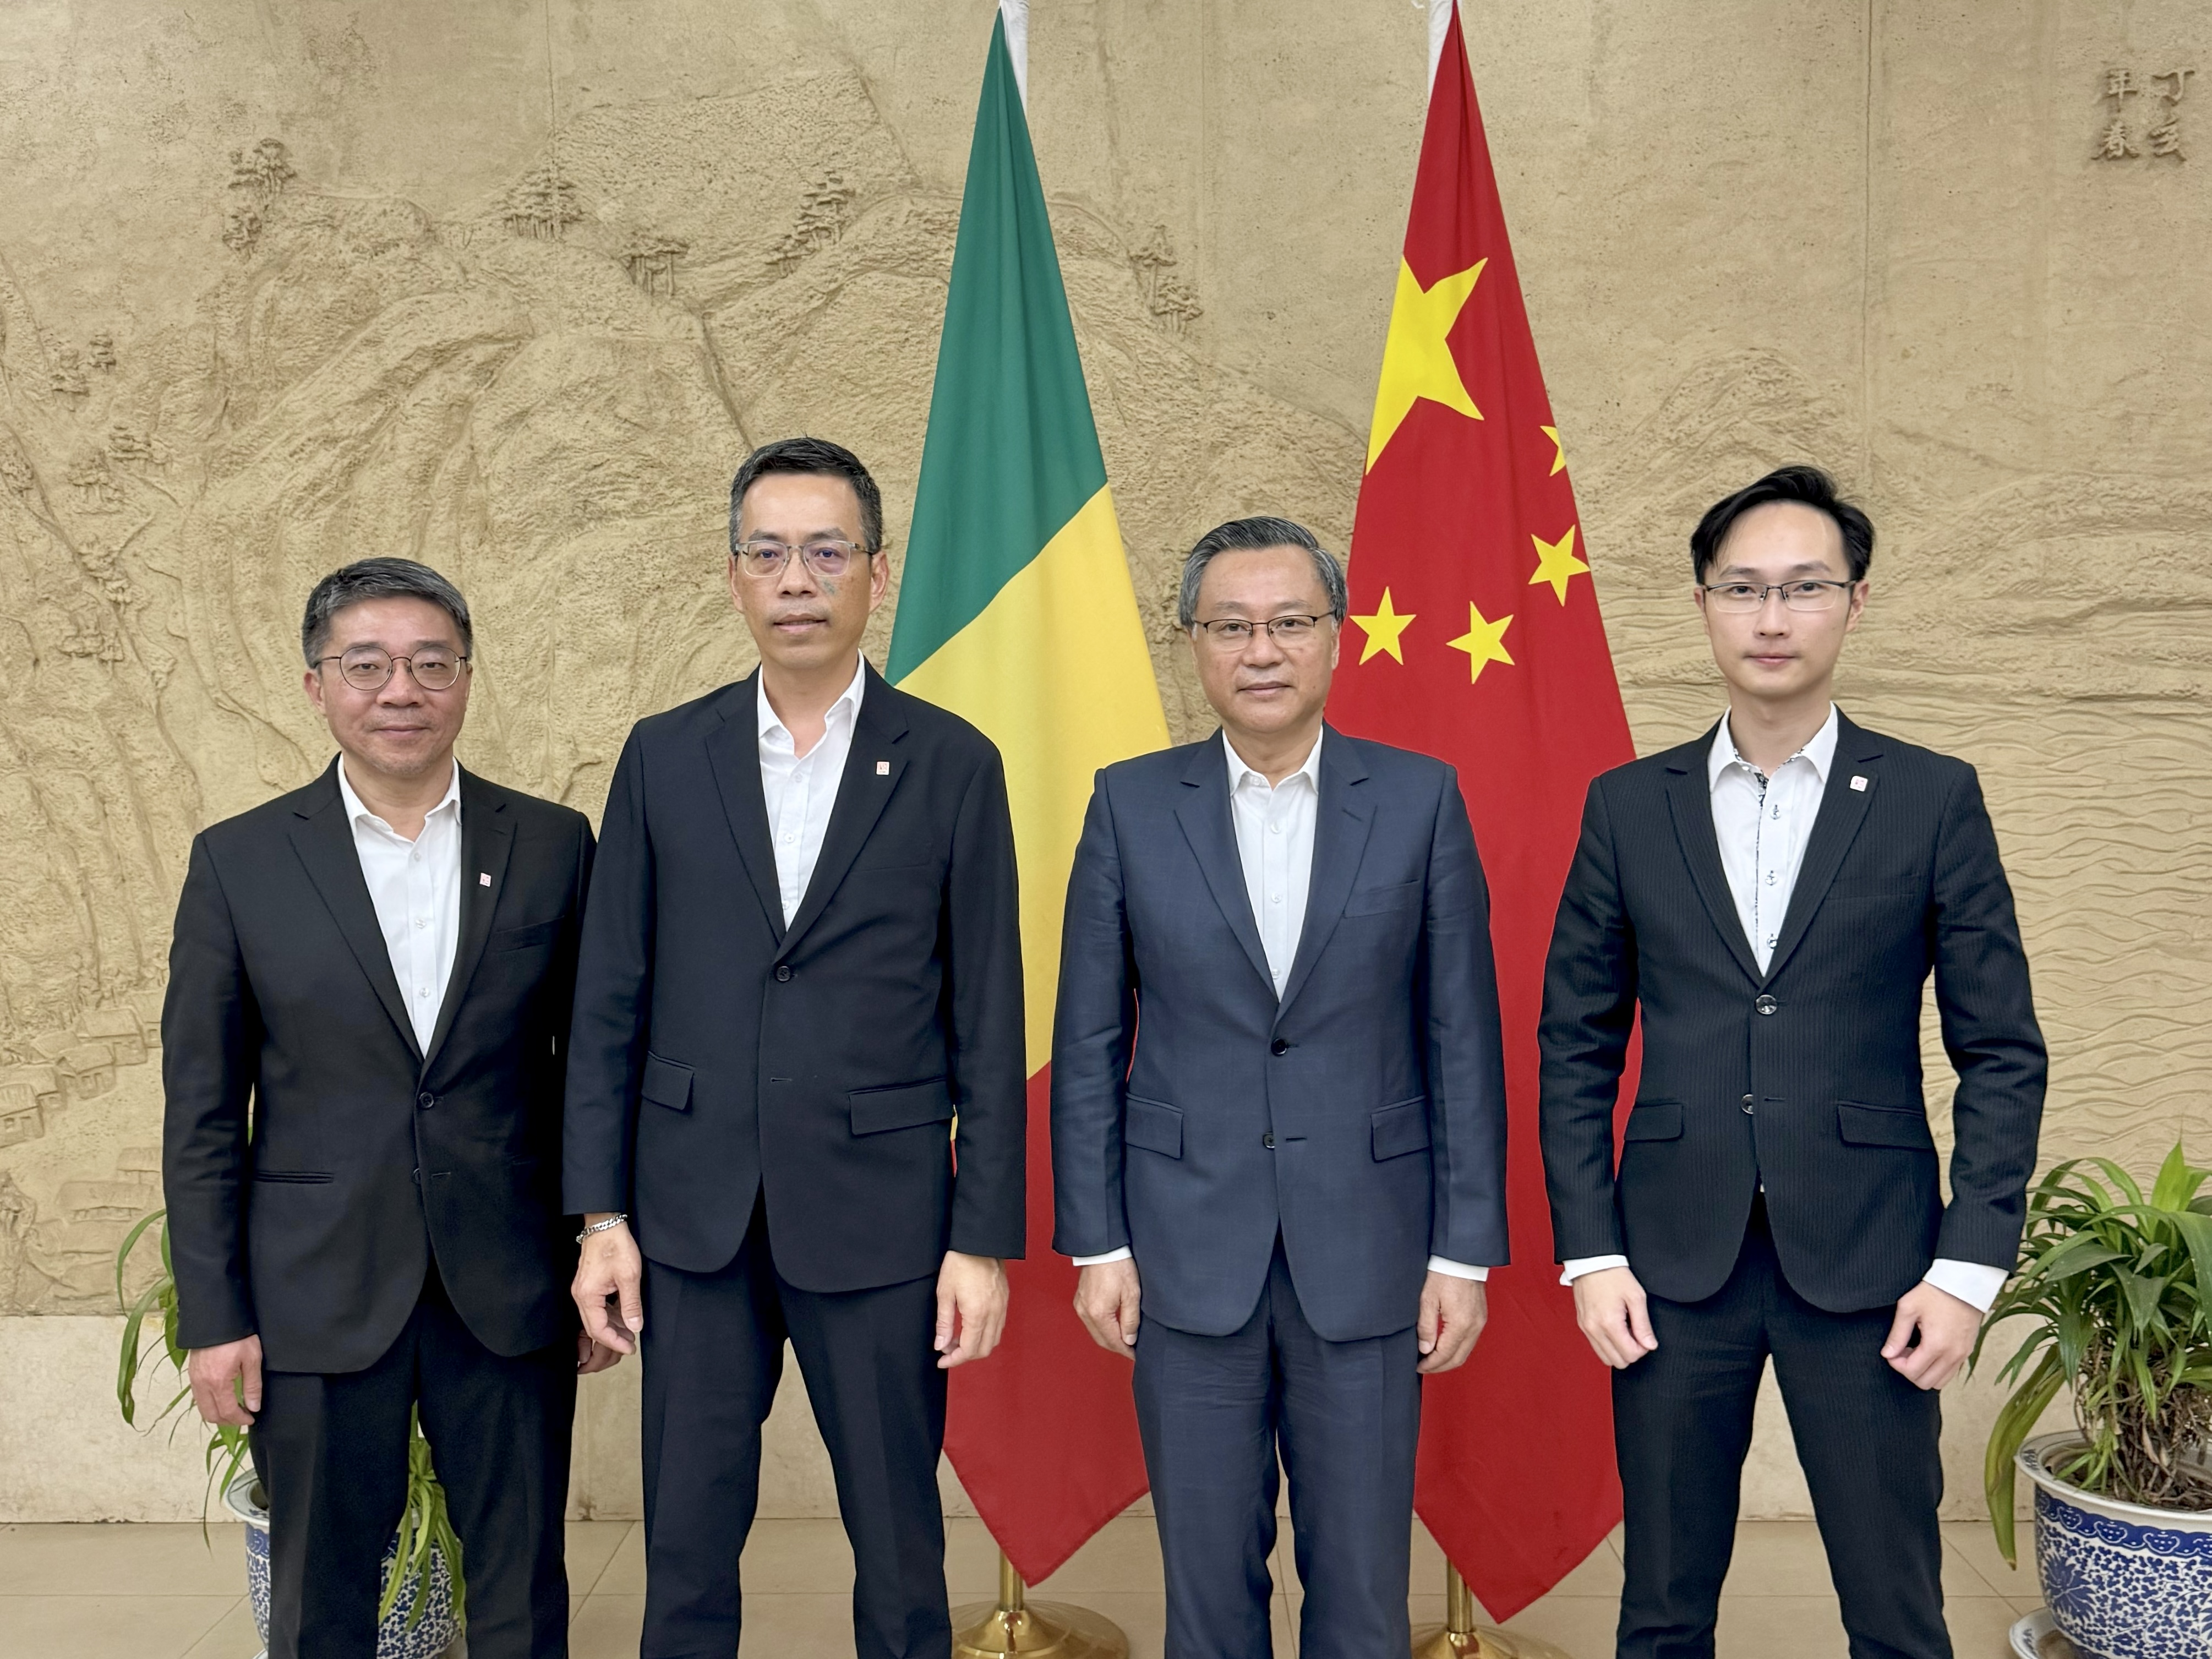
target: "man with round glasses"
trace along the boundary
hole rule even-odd
[[[1729,704],[1709,734],[1595,780],[1550,947],[1541,1021],[1541,1136],[1556,1243],[1584,1334],[1613,1374],[1615,1432],[1626,1514],[1620,1659],[1711,1655],[1758,1387],[1771,1357],[1855,1654],[1950,1659],[1941,1601],[1939,1389],[1959,1372],[2016,1256],[2047,1072],[2010,891],[1973,768],[1855,725],[1832,702],[1837,662],[1866,605],[1874,526],[1816,468],[1785,466],[1714,504],[1690,538],[1699,606]],[[1921,1009],[1929,978],[1955,1074],[1948,1202],[1921,1085]],[[1641,1077],[1615,1167],[1614,1109],[1627,1048],[1641,1012]]]
[[[454,760],[470,690],[472,628],[466,601],[438,572],[404,558],[368,558],[331,574],[310,594],[302,626],[306,692],[340,752],[313,784],[207,830],[194,843],[177,915],[163,1022],[165,1199],[189,1381],[204,1419],[249,1428],[254,1465],[270,1510],[272,1656],[368,1659],[374,1652],[382,1560],[404,1505],[411,1414],[418,1412],[466,1559],[469,1648],[484,1659],[546,1659],[567,1651],[563,1530],[575,1378],[620,1358],[582,1337],[564,1291],[575,1249],[558,1197],[562,1066],[592,835],[581,814],[480,779]]]

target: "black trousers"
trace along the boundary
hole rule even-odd
[[[405,1505],[410,1410],[417,1405],[462,1553],[471,1659],[562,1659],[567,1652],[568,1591],[564,1562],[564,1526],[576,1381],[574,1340],[514,1358],[494,1353],[476,1340],[451,1305],[434,1264],[408,1324],[382,1357],[363,1371],[338,1374],[264,1372],[263,1407],[249,1437],[257,1474],[269,1498],[272,1583],[269,1659],[374,1659],[382,1561]]]
[[[1719,1595],[1730,1559],[1757,1389],[1771,1354],[1856,1659],[1952,1659],[1942,1607],[1940,1399],[1895,1373],[1880,1354],[1894,1316],[1890,1306],[1839,1315],[1817,1308],[1793,1292],[1778,1267],[1762,1203],[1755,1207],[1733,1275],[1717,1294],[1693,1304],[1649,1298],[1656,1350],[1613,1378],[1618,1462],[1624,1488],[1626,1581],[1617,1638],[1619,1659],[1711,1659]]]
[[[1269,1554],[1276,1542],[1277,1450],[1289,1480],[1295,1555],[1304,1595],[1298,1650],[1304,1659],[1372,1659],[1407,1651],[1410,1539],[1420,1399],[1415,1330],[1346,1343],[1325,1340],[1306,1322],[1279,1240],[1262,1297],[1245,1326],[1226,1337],[1194,1336],[1149,1318],[1139,1322],[1133,1386],[1166,1577],[1166,1659],[1269,1659]]]
[[[641,1659],[732,1659],[742,1623],[739,1559],[757,1504],[762,1428],[781,1381],[784,1341],[791,1341],[832,1464],[840,1509],[854,1559],[854,1649],[860,1659],[946,1659],[951,1647],[941,1500],[935,1478],[945,1421],[946,1374],[935,1367],[935,1278],[836,1295],[800,1291],[779,1277],[771,1259],[763,1209],[757,1205],[739,1255],[720,1272],[695,1274],[647,1260],[643,1341],[642,1455],[647,1581]]]

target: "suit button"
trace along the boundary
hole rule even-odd
[[[1754,1115],[1754,1097],[1750,1094],[1746,1094],[1741,1097],[1741,1109],[1745,1115]]]
[[[778,964],[775,970],[775,978],[779,982],[788,982],[793,976],[793,970],[788,964]]]
[[[428,1091],[423,1091],[418,1095],[418,1107],[427,1110],[435,1106],[436,1101],[434,1095]]]
[[[1277,1038],[1271,1042],[1269,1050],[1272,1054],[1278,1056],[1285,1054],[1288,1050],[1291,1045],[1285,1039]]]
[[[1271,1130],[1263,1133],[1261,1143],[1264,1148],[1271,1151],[1274,1149],[1276,1145],[1275,1137]]]
[[[1776,999],[1770,994],[1762,994],[1756,999],[1753,1006],[1757,1012],[1761,1015],[1771,1015],[1777,1012],[1779,1006]]]

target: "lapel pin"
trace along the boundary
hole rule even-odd
[[[1853,791],[1863,793],[1869,787],[1869,779],[1863,775],[1854,775],[1850,781],[1850,787]]]
[[[488,888],[492,885],[491,879],[488,872],[480,872],[478,878],[480,886]]]
[[[878,776],[888,776],[890,770],[890,763],[886,760],[878,760],[875,764],[875,772]]]

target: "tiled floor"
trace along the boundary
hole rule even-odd
[[[0,1655],[93,1659],[252,1659],[259,1647],[241,1593],[244,1572],[239,1528],[179,1525],[0,1526]],[[1809,1522],[1765,1522],[1743,1525],[1720,1620],[1722,1659],[1842,1659],[1846,1649],[1816,1534]],[[849,1654],[849,1557],[839,1524],[831,1520],[762,1521],[745,1554],[745,1654],[790,1656]],[[1116,1621],[1130,1637],[1133,1659],[1158,1659],[1164,1603],[1157,1547],[1149,1518],[1131,1515],[1112,1523],[1033,1595],[1080,1603]],[[630,1659],[635,1653],[645,1589],[641,1531],[631,1522],[571,1523],[572,1659]],[[2037,1604],[2032,1572],[2006,1570],[1984,1524],[1946,1525],[1945,1583],[1950,1626],[1960,1659],[2003,1659],[2010,1622]],[[1555,1642],[1577,1659],[1607,1659],[1620,1576],[1618,1553],[1611,1541],[1511,1626]],[[996,1590],[996,1553],[977,1522],[950,1522],[947,1575],[954,1602],[988,1601]],[[1443,1559],[1417,1531],[1412,1602],[1415,1625],[1443,1620]],[[1298,1603],[1286,1532],[1277,1561],[1277,1651],[1291,1655]]]

